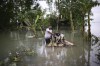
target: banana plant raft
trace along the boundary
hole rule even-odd
[[[60,47],[69,46],[73,46],[74,44],[68,41],[63,42],[65,43],[57,43],[51,42],[47,45],[45,45],[50,47],[51,46],[56,47]]]

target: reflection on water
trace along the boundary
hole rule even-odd
[[[59,48],[49,47],[40,47],[40,50],[39,48],[37,52],[39,57],[37,58],[38,60],[37,64],[40,64],[40,66],[42,65],[45,66],[55,66],[53,65],[58,66],[62,66],[60,65],[65,64],[66,59],[65,58],[67,55],[67,49],[63,48]],[[39,63],[42,62],[44,63]]]
[[[100,41],[99,41],[95,43],[96,42],[89,43],[83,40],[83,38],[79,32],[76,32],[72,33],[69,31],[62,30],[62,32],[65,34],[65,38],[69,41],[73,42],[76,46],[60,47],[46,47],[45,45],[44,38],[42,37],[37,38],[31,37],[28,36],[33,36],[33,33],[29,31],[30,32],[26,31],[14,31],[5,33],[1,33],[0,36],[1,37],[0,40],[0,61],[5,60],[7,61],[5,62],[6,64],[8,60],[7,59],[9,58],[9,54],[16,55],[16,53],[20,55],[21,57],[21,61],[19,62],[8,63],[8,65],[13,66],[99,66],[100,62],[97,58],[97,55],[94,54],[98,54],[98,47],[99,49],[98,45],[100,44]],[[33,53],[34,54],[35,51],[36,54],[35,55],[30,55]],[[95,41],[94,38],[93,40]]]

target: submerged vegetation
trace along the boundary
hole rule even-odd
[[[31,57],[36,55],[36,53],[33,49],[27,48],[21,46],[15,50],[8,53],[8,57],[7,57],[2,60],[0,60],[0,66],[18,66],[18,64],[19,64],[25,60],[25,57]]]

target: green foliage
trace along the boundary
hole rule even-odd
[[[36,30],[38,29],[41,30],[41,31],[43,35],[42,26],[46,25],[44,24],[46,23],[42,21],[45,21],[43,20],[43,16],[45,12],[46,11],[42,11],[40,5],[38,3],[34,3],[34,0],[14,0],[16,1],[11,0],[7,1],[1,0],[0,5],[0,18],[1,22],[0,25],[0,29],[8,28],[7,29],[10,27],[10,28],[14,27],[12,28],[18,28],[19,29],[25,27],[23,28],[27,28],[34,31],[35,35],[36,34]]]
[[[36,5],[33,0],[14,0],[16,1],[10,0],[8,1],[2,0],[0,2],[0,18],[1,22],[0,25],[0,29],[7,28],[13,26],[17,26],[15,27],[20,26],[16,24],[19,23],[20,23],[21,27],[24,25],[22,23],[24,22],[26,25],[31,26],[34,22],[36,18],[37,15],[41,16],[44,14],[41,14],[42,12],[40,7],[38,3]],[[31,6],[35,5],[34,6],[34,7]]]
[[[47,25],[52,25],[52,27],[55,27],[57,22],[57,18],[55,14],[51,14],[49,15],[48,15],[46,19],[47,19],[46,22],[47,20]]]
[[[60,14],[61,15],[62,15],[62,18],[65,19],[69,19],[71,20],[69,21],[73,21],[74,25],[72,26],[76,27],[80,26],[84,26],[85,22],[85,19],[83,18],[85,18],[87,13],[90,12],[91,12],[92,7],[94,7],[98,5],[99,5],[98,1],[86,0],[57,0],[55,4],[56,4],[56,7],[58,11]],[[72,19],[70,17],[70,11],[72,14]],[[59,17],[61,18],[61,16]],[[70,22],[70,23],[71,23],[71,22]]]
[[[0,29],[2,29],[10,27],[14,25],[15,27],[16,21],[17,23],[18,15],[21,11],[22,12],[29,10],[31,5],[32,5],[32,0],[28,1],[30,0],[1,0],[0,3],[0,18],[1,22],[0,25]],[[15,24],[14,24],[14,23],[15,23]]]
[[[55,0],[55,5],[56,5],[57,12],[56,12],[52,13],[44,19],[43,16],[45,12],[45,11],[46,10],[42,11],[40,5],[33,0],[0,0],[0,18],[1,22],[0,25],[0,29],[3,29],[11,27],[24,27],[22,26],[30,28],[34,29],[33,28],[32,26],[35,25],[34,28],[35,28],[34,31],[38,30],[36,29],[42,30],[43,27],[47,27],[46,26],[51,24],[53,26],[57,26],[56,24],[58,23],[55,21],[58,21],[57,19],[58,17],[60,22],[61,19],[72,21],[73,21],[73,26],[75,27],[80,26],[84,26],[85,22],[84,17],[86,17],[86,13],[91,12],[91,8],[95,6],[100,5],[98,2],[99,1],[85,0]],[[53,0],[47,0],[47,2],[49,5],[49,7],[51,7],[51,5],[53,2]],[[57,13],[58,11],[59,13],[59,14],[57,17]],[[39,16],[37,20],[37,15]],[[24,23],[27,25],[22,24]],[[70,17],[71,15],[72,17],[72,18]],[[20,25],[17,24],[20,23]],[[52,11],[52,8],[50,8],[51,9]]]

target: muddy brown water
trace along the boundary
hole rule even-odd
[[[32,35],[34,34],[30,31],[18,31],[4,32],[0,33],[0,61],[4,61],[7,62],[7,58],[9,58],[9,55],[11,52],[13,56],[17,51],[21,56],[22,50],[29,49],[30,49],[35,52],[35,55],[25,55],[25,54],[20,57],[22,58],[20,62],[8,63],[7,65],[5,62],[5,65],[9,66],[13,65],[11,66],[99,66],[100,64],[100,62],[97,57],[96,54],[98,54],[98,50],[99,46],[98,47],[99,41],[96,43],[87,42],[84,40],[83,39],[82,34],[81,36],[80,32],[77,31],[73,33],[69,32],[71,31],[61,30],[65,35],[65,39],[69,41],[74,43],[75,45],[75,46],[59,47],[47,47],[46,48],[45,43],[43,35],[42,37],[39,31],[38,33],[40,34],[38,38],[34,38]]]

